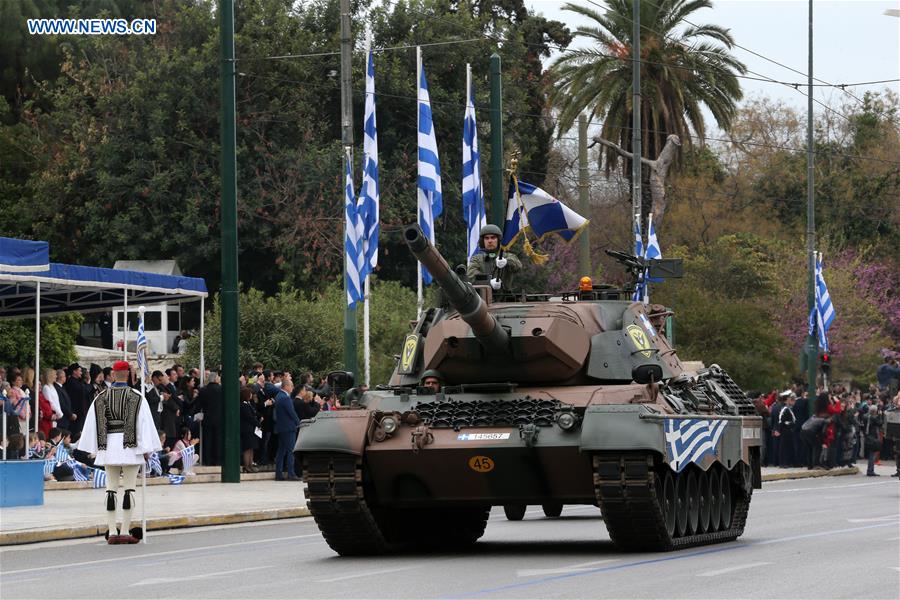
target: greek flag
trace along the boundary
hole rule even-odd
[[[421,57],[421,49],[417,46],[418,118],[418,184],[417,188],[418,222],[429,241],[435,244],[434,220],[442,214],[442,200],[440,166],[429,94],[425,72]],[[431,284],[432,278],[426,269],[420,265],[424,285]]]
[[[345,214],[346,218],[345,227],[345,284],[348,306],[352,306],[361,300],[363,295],[362,288],[362,279],[360,271],[360,265],[362,258],[360,238],[361,226],[359,221],[357,207],[354,195],[349,151],[345,157]]]
[[[144,327],[144,317],[141,313],[138,320],[137,339],[136,345],[138,368],[145,382],[150,380],[150,373],[146,355],[148,345]]]
[[[380,202],[376,118],[375,108],[374,65],[373,51],[369,48],[366,81],[364,132],[363,180],[357,207],[359,224],[362,228],[362,234],[360,238],[361,252],[363,256],[363,265],[360,271],[361,285],[369,273],[373,272],[378,263],[379,222]]]
[[[52,474],[54,469],[56,465],[56,459],[48,459],[44,460],[43,471],[44,477],[48,477]]]
[[[74,459],[70,459],[65,462],[73,470],[73,477],[75,481],[86,481],[90,480],[90,468]]]
[[[466,105],[463,130],[462,157],[463,174],[462,189],[462,200],[464,217],[467,228],[467,257],[471,258],[477,251],[479,246],[479,235],[481,230],[487,223],[485,210],[482,184],[480,174],[480,153],[478,147],[478,140],[474,102],[475,98],[474,86],[471,79],[471,65],[467,63]]]
[[[634,220],[634,226],[635,244],[634,255],[637,257],[643,257],[643,242],[640,224],[640,218],[636,217]],[[644,274],[642,271],[638,276],[638,280],[636,283],[634,292],[632,296],[632,301],[635,302],[642,300],[646,284],[644,280]]]
[[[93,474],[93,488],[96,489],[105,488],[107,480],[107,474],[105,470],[99,469],[94,469]]]
[[[665,419],[664,428],[668,460],[671,467],[677,472],[682,471],[688,464],[699,462],[704,456],[716,452],[722,435],[727,425],[727,420],[683,419]]]
[[[821,253],[816,256],[815,279],[815,306],[810,317],[809,333],[812,334],[814,326],[817,331],[818,337],[818,345],[825,352],[829,352],[827,337],[827,332],[834,320],[836,316],[824,278]]]
[[[162,475],[163,472],[158,452],[152,452],[147,461],[147,468],[151,474]]]
[[[57,447],[55,458],[57,464],[64,463],[69,459],[69,452],[61,442]]]
[[[508,208],[504,227],[502,245],[505,250],[513,245],[521,234],[529,229],[539,240],[554,232],[567,242],[573,241],[590,222],[539,187],[520,181],[515,181],[510,185]]]
[[[182,484],[186,478],[182,475],[179,475],[169,474],[168,477],[170,484],[177,485]]]
[[[182,473],[187,474],[191,473],[194,465],[194,461],[195,453],[193,445],[189,445],[181,450],[181,455],[183,466]]]

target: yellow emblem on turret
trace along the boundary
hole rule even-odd
[[[652,347],[643,328],[637,325],[633,324],[626,327],[626,331],[640,354],[646,358],[650,358],[652,355]]]

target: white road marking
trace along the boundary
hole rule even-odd
[[[129,587],[164,584],[179,584],[186,581],[190,581],[204,579],[212,577],[226,576],[244,572],[255,571],[274,568],[274,566],[262,566],[260,567],[254,567],[194,575],[185,576],[181,575],[176,577],[154,578],[145,579],[129,585]]]
[[[756,563],[748,563],[726,568],[701,573],[696,576],[700,577],[711,577],[728,573],[736,572],[737,571],[772,564],[769,562],[760,562]]]
[[[606,559],[576,564],[565,567],[546,569],[536,569],[518,570],[516,574],[520,577],[529,577],[551,575],[560,574],[575,573],[589,570],[597,565],[616,561],[620,559]]]
[[[857,523],[876,522],[893,520],[899,518],[900,514],[894,514],[878,517],[863,518],[847,519],[848,522],[853,523]]]
[[[152,553],[138,554],[128,556],[72,563],[65,563],[32,568],[9,571],[3,571],[2,575],[7,575],[67,568],[130,560],[200,551],[205,550],[243,546],[250,544],[266,544],[274,542],[314,537],[321,537],[321,533],[254,540],[250,540],[232,543],[213,545]]]
[[[880,481],[877,482],[841,485],[824,486],[801,488],[779,489],[764,489],[754,492],[754,494],[778,493],[799,492],[809,491],[814,492],[826,489],[840,489],[858,487],[865,487],[870,486],[891,484],[893,482],[887,481]],[[766,482],[768,485],[780,482]]]
[[[888,538],[884,541],[896,541],[900,540],[900,537],[894,537],[890,538]]]
[[[418,565],[411,565],[407,566],[388,569],[351,574],[333,578],[315,580],[314,583],[332,583],[357,578],[366,577],[397,572],[417,568]]]

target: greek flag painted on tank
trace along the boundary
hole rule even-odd
[[[509,194],[508,207],[502,243],[504,249],[509,248],[526,229],[530,229],[539,240],[554,232],[567,242],[572,241],[589,222],[589,221],[543,190],[531,184],[519,181],[511,184]]]
[[[681,472],[689,463],[697,463],[705,456],[717,451],[721,437],[727,426],[727,420],[687,419],[666,419],[664,423],[667,456],[670,466],[677,472]]]

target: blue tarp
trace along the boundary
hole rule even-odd
[[[51,263],[48,271],[22,272],[12,272],[0,266],[0,318],[35,316],[37,287],[40,282],[41,315],[71,312],[103,312],[123,306],[127,294],[128,303],[132,305],[196,300],[208,296],[204,279],[115,269]]]
[[[49,267],[49,246],[48,242],[23,240],[0,237],[0,271],[7,272],[33,272],[37,271],[46,272]]]

